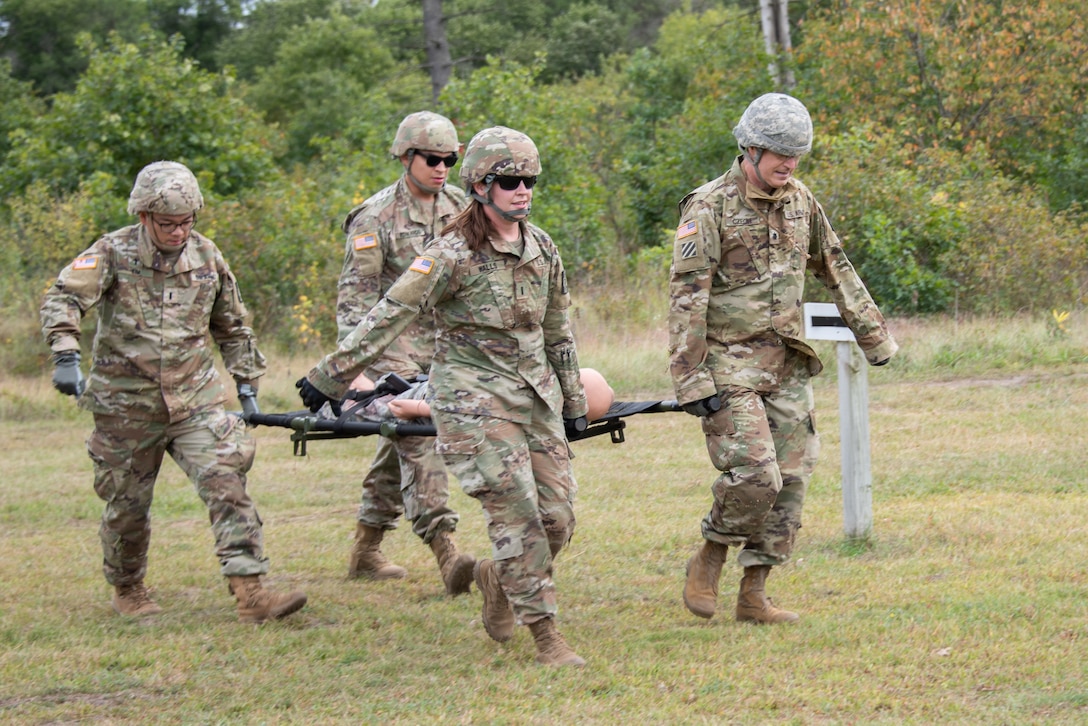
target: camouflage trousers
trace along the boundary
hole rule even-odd
[[[807,371],[799,364],[774,393],[762,393],[744,388],[729,388],[721,393],[722,408],[701,422],[710,459],[721,474],[712,485],[713,506],[702,522],[702,534],[705,539],[727,545],[743,547],[738,557],[740,566],[779,565],[788,560],[799,528],[806,489],[818,456],[819,440],[815,430],[813,394]]]
[[[255,444],[241,420],[220,408],[198,414],[178,423],[135,421],[120,416],[95,415],[95,429],[87,441],[87,448],[94,465],[94,489],[105,504],[100,527],[104,576],[111,585],[127,585],[144,580],[151,533],[150,512],[156,479],[166,452],[184,470],[207,507],[223,576],[262,574],[268,571],[268,560],[263,556],[262,523],[246,489],[246,475],[254,460]]]
[[[382,529],[394,529],[401,514],[412,524],[413,532],[428,544],[438,532],[454,532],[460,516],[448,507],[449,489],[447,474],[441,460],[434,451],[435,442],[433,437],[403,437],[395,439],[379,437],[376,453],[370,469],[363,482],[361,505],[358,514],[358,521],[369,526]]]
[[[464,492],[481,503],[501,584],[519,624],[528,625],[557,612],[556,589],[553,578],[553,560],[574,534],[575,520],[573,504],[577,488],[571,465],[571,456],[560,417],[537,398],[531,424],[520,424],[498,418],[433,411],[438,437],[437,447],[451,473],[457,476]]]

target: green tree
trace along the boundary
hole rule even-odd
[[[15,79],[32,82],[38,91],[45,96],[72,89],[87,65],[87,57],[76,41],[78,33],[87,33],[98,40],[103,40],[112,31],[127,39],[137,38],[140,24],[148,21],[147,1],[143,0],[4,0],[0,5],[0,56],[10,59]]]
[[[251,81],[257,78],[259,70],[269,64],[269,59],[274,58],[280,45],[293,35],[299,33],[301,27],[309,20],[329,17],[334,6],[342,6],[347,15],[349,3],[335,0],[256,0],[246,5],[247,10],[239,21],[229,43],[223,43],[216,50],[217,65],[221,68],[230,66],[234,68],[238,78],[243,81]]]
[[[258,71],[258,81],[246,91],[246,97],[253,106],[264,112],[266,119],[280,126],[289,138],[289,161],[304,161],[318,154],[317,140],[335,137],[362,120],[388,121],[386,111],[399,101],[409,105],[425,104],[430,97],[426,75],[395,66],[392,55],[379,41],[374,30],[352,21],[336,11],[330,17],[309,20],[279,46],[274,63]]]
[[[651,247],[662,243],[678,219],[677,204],[687,192],[725,172],[737,150],[731,131],[749,101],[771,88],[759,26],[737,10],[711,10],[701,14],[679,13],[667,19],[653,48],[636,53],[627,67],[628,113],[631,121],[624,162],[631,193],[630,206],[636,221],[636,242]]]
[[[44,104],[33,92],[32,83],[19,81],[11,76],[11,62],[5,58],[0,58],[0,96],[4,101],[0,108],[0,160],[6,155],[10,148],[9,134],[15,130],[30,125],[36,117],[44,111]]]
[[[166,37],[180,35],[184,40],[185,54],[198,62],[207,70],[218,70],[218,48],[232,35],[235,26],[242,17],[242,0],[147,0],[151,25]]]
[[[51,109],[31,124],[12,133],[12,147],[0,168],[0,191],[6,196],[17,196],[33,181],[41,181],[57,194],[71,193],[95,173],[113,179],[112,189],[118,197],[126,195],[138,170],[151,161],[168,158],[188,164],[200,176],[205,192],[229,196],[254,185],[271,169],[278,138],[258,120],[256,114],[231,94],[232,76],[208,73],[182,55],[180,41],[163,42],[149,35],[139,44],[127,43],[114,34],[105,47],[99,47],[88,39],[84,49],[91,62],[73,92],[56,94]]]
[[[452,81],[441,97],[448,113],[457,123],[466,143],[473,133],[490,126],[503,125],[525,132],[533,139],[541,155],[542,173],[535,194],[532,220],[552,235],[563,253],[566,265],[571,271],[586,270],[614,253],[622,221],[622,181],[618,172],[624,125],[618,105],[618,74],[612,73],[601,79],[588,79],[577,84],[538,85],[536,80],[544,65],[540,60],[532,67],[492,60],[489,65],[474,72],[468,79]]]

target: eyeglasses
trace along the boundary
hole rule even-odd
[[[437,167],[440,163],[444,163],[447,168],[452,168],[458,160],[458,156],[455,152],[447,156],[442,156],[422,153],[417,151],[416,156],[423,159],[428,167]]]
[[[535,185],[538,177],[534,176],[523,177],[515,176],[494,176],[492,180],[502,189],[506,191],[513,191],[518,189],[519,185],[524,183],[526,189],[531,190]]]
[[[152,214],[152,222],[165,234],[171,234],[176,230],[180,228],[187,232],[191,230],[197,221],[195,213],[191,218],[180,222],[162,222],[158,220]]]

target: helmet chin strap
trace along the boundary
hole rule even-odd
[[[744,157],[749,163],[752,166],[756,176],[766,187],[772,187],[765,179],[761,173],[759,166],[759,161],[761,160],[764,150],[757,147],[757,155],[754,157],[750,154],[747,148],[741,150]]]
[[[481,204],[492,209],[505,220],[509,222],[519,222],[527,218],[531,212],[531,203],[524,209],[520,209],[509,211],[503,210],[494,204],[491,198],[491,183],[487,183],[487,196],[485,197],[474,191],[471,193],[472,198]]]
[[[438,194],[444,188],[445,183],[438,187],[431,186],[422,182],[410,171],[415,154],[415,149],[407,151],[408,161],[405,170],[406,176],[410,178],[413,183],[421,190],[429,194]]]

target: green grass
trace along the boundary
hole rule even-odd
[[[685,561],[696,548],[713,476],[695,419],[678,413],[628,418],[625,444],[613,445],[604,437],[573,444],[579,488],[576,537],[557,562],[561,629],[589,666],[581,670],[540,668],[524,627],[504,646],[488,640],[479,620],[480,595],[445,598],[429,551],[403,526],[387,538],[386,552],[411,572],[405,581],[351,583],[344,578],[361,478],[373,452],[373,439],[311,443],[309,458],[293,457],[286,430],[262,428],[250,487],[264,517],[272,587],[301,587],[311,598],[305,610],[281,623],[239,625],[214,557],[205,510],[175,465],[165,464],[156,492],[149,578],[165,614],[146,621],[120,619],[110,610],[97,537],[99,511],[82,442],[91,429],[90,418],[53,393],[45,376],[0,381],[0,427],[5,443],[0,517],[0,723],[229,724],[329,723],[996,724],[1079,724],[1088,721],[1088,500],[1084,430],[1088,430],[1088,373],[1084,326],[1072,319],[1068,338],[1048,339],[1043,321],[1007,321],[892,321],[904,353],[887,368],[870,369],[874,528],[868,541],[847,540],[843,533],[833,346],[820,344],[829,367],[816,386],[822,449],[794,559],[768,580],[776,602],[803,615],[796,626],[767,628],[736,624],[730,617],[740,572],[731,556],[722,580],[719,615],[707,622],[689,615],[680,599]],[[624,401],[670,396],[662,333],[617,331],[587,312],[579,331],[583,363],[603,371]],[[266,411],[296,409],[292,383],[319,355],[314,351],[274,360],[260,398]],[[455,488],[451,497],[462,518],[457,538],[463,548],[483,557],[489,551],[478,505]]]

